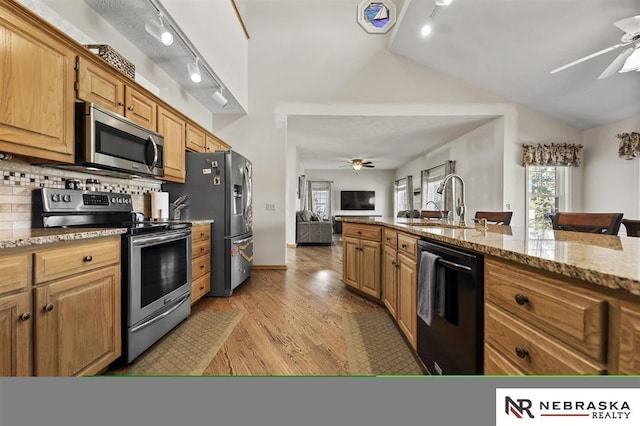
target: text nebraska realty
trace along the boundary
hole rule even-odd
[[[628,401],[540,401],[538,405],[539,416],[543,417],[564,416],[568,415],[590,417],[596,419],[628,419],[631,413],[630,407]],[[505,399],[505,410],[508,415],[510,411],[518,417],[522,417],[525,413],[531,418],[535,417],[532,411],[533,404],[531,400],[527,399],[518,399],[514,400],[507,396]]]

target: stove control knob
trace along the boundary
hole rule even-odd
[[[53,194],[52,194],[51,198],[53,202],[59,202],[61,198],[60,199],[60,195],[59,193],[55,193]]]
[[[63,195],[62,200],[65,202],[71,202],[72,200],[72,196],[68,194],[64,194],[66,195]]]
[[[114,197],[111,198],[111,203],[114,204],[117,202],[116,198]]]
[[[122,198],[118,197],[117,202],[120,204],[122,204],[123,200]]]

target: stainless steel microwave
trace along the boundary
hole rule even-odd
[[[89,172],[102,170],[111,171],[117,174],[164,177],[164,158],[163,154],[164,138],[161,134],[147,129],[117,114],[91,103],[77,103],[76,108],[76,147],[76,166],[80,166]]]

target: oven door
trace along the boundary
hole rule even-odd
[[[151,234],[128,236],[128,251],[129,255],[127,271],[127,288],[123,289],[127,294],[127,311],[126,326],[132,326],[152,316],[166,306],[190,293],[191,287],[191,229],[158,232]]]

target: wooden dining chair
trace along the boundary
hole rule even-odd
[[[511,217],[512,219],[513,212],[508,211],[504,212],[500,211],[478,211],[475,215],[475,221],[477,221],[484,218],[489,223],[501,225],[510,225]]]
[[[618,233],[622,221],[623,213],[577,213],[559,212],[552,216],[552,226],[554,230],[561,230],[602,234],[615,235]]]
[[[640,220],[637,220],[623,219],[622,222],[626,229],[627,236],[636,237],[640,237]]]
[[[448,216],[449,211],[447,210],[442,211],[434,210],[422,210],[421,212],[421,216],[422,218],[431,219],[438,219],[447,218]]]

